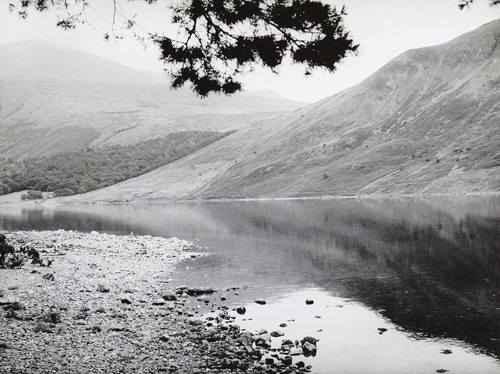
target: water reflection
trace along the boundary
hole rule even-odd
[[[247,313],[252,319],[239,315],[237,322],[244,329],[254,332],[264,328],[271,332],[277,329],[284,333],[284,337],[274,338],[272,342],[273,347],[279,347],[282,339],[298,339],[312,334],[319,339],[317,356],[306,358],[302,356],[294,357],[295,361],[302,361],[313,366],[314,372],[327,374],[335,372],[346,374],[368,373],[372,374],[403,373],[422,374],[445,370],[451,373],[480,373],[487,374],[497,371],[498,367],[486,356],[475,356],[471,359],[470,354],[465,348],[458,346],[452,340],[411,340],[398,326],[354,301],[333,296],[329,293],[316,289],[306,289],[282,298],[264,307],[254,304],[247,304]],[[308,305],[303,301],[309,298],[314,299],[314,305]],[[282,328],[277,326],[284,323],[288,325]],[[442,352],[453,352],[448,355]]]
[[[214,287],[249,286],[243,296],[248,301],[264,293],[270,298],[279,298],[310,286],[319,287],[333,297],[348,298],[364,305],[417,339],[429,338],[456,339],[467,343],[474,349],[498,358],[500,354],[499,344],[500,232],[499,228],[500,202],[497,197],[470,197],[449,199],[364,199],[301,201],[198,203],[185,204],[60,207],[56,209],[42,208],[21,211],[17,208],[1,207],[0,229],[66,229],[175,236],[187,239],[197,238],[214,255],[186,263],[178,281],[195,285],[206,284]]]

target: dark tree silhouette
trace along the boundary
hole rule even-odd
[[[172,78],[172,87],[179,88],[189,81],[196,93],[205,98],[210,92],[235,93],[243,88],[237,77],[252,70],[259,64],[276,72],[287,56],[291,62],[305,65],[305,75],[315,68],[323,68],[333,73],[338,63],[350,53],[355,54],[358,47],[344,29],[343,22],[346,11],[315,0],[212,0],[179,0],[172,8],[172,22],[179,26],[180,40],[157,34],[148,33],[148,37],[159,47],[162,59],[167,66],[166,70]],[[75,28],[77,24],[87,22],[86,11],[96,0],[10,0],[9,9],[23,18],[27,17],[29,7],[41,11],[54,10],[57,15],[57,26],[67,29]],[[128,18],[123,12],[119,0],[110,0],[114,7],[111,31],[104,33],[105,39],[122,37],[114,33],[117,15],[124,19],[126,28],[133,29],[137,26],[134,17]],[[458,0],[458,6],[461,10],[471,5],[474,0]],[[500,0],[489,0],[491,5],[499,4]],[[152,5],[157,0],[143,0]],[[135,34],[139,39],[145,39]]]
[[[180,25],[185,40],[178,41],[167,37],[153,36],[162,51],[162,58],[170,67],[170,73],[173,79],[172,86],[179,87],[189,81],[200,96],[205,96],[210,92],[232,93],[241,89],[241,83],[235,80],[235,76],[252,70],[259,63],[275,72],[286,56],[290,57],[293,62],[306,65],[306,75],[314,68],[321,67],[333,72],[337,64],[350,52],[354,53],[357,47],[343,27],[344,7],[340,11],[318,1],[300,0],[286,0],[264,1],[241,0],[221,1],[193,0],[184,2],[173,8],[173,22]]]
[[[305,74],[309,74],[313,68],[323,68],[331,72],[335,71],[337,64],[350,53],[356,54],[357,46],[344,29],[343,18],[346,14],[345,8],[339,10],[320,1],[308,0],[269,0],[265,1],[243,0],[216,1],[202,0],[182,0],[172,7],[172,22],[179,26],[179,40],[162,35],[152,34],[148,35],[161,50],[161,58],[167,66],[166,70],[172,78],[172,86],[177,89],[189,81],[196,93],[203,97],[212,92],[231,94],[242,89],[242,84],[237,80],[238,76],[253,70],[259,64],[275,72],[287,57],[291,62],[305,65]],[[57,25],[65,29],[70,29],[86,20],[86,10],[92,2],[91,0],[21,0],[16,3],[12,1],[9,6],[11,11],[16,11],[21,17],[26,18],[30,7],[40,11],[55,10],[59,15]],[[127,18],[122,14],[118,0],[112,0],[114,5],[113,26],[117,15],[125,17],[126,28],[133,28],[136,24],[134,18]],[[104,33],[106,39],[110,38],[110,33]],[[156,0],[144,0],[153,4]]]
[[[470,7],[471,4],[473,4],[474,0],[460,0],[459,4],[458,5],[459,9],[462,10],[467,7]],[[496,5],[500,4],[500,0],[490,0],[490,5]]]

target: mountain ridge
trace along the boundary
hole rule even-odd
[[[14,159],[45,155],[99,146],[123,144],[127,145],[167,135],[172,132],[197,130],[227,132],[249,125],[254,121],[301,107],[306,104],[289,101],[280,97],[271,98],[258,93],[240,93],[232,97],[217,95],[201,100],[187,88],[172,90],[167,79],[163,74],[138,70],[86,53],[38,41],[27,41],[14,43],[0,44],[0,154],[7,154]]]

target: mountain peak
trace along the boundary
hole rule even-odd
[[[172,132],[188,130],[229,131],[250,125],[254,121],[299,107],[304,105],[277,97],[271,100],[261,94],[212,95],[204,99],[198,97],[186,87],[172,90],[167,75],[134,69],[81,51],[77,51],[40,40],[32,40],[18,43],[0,44],[0,96],[2,100],[0,111],[0,153],[10,150],[13,158],[40,155],[94,145],[113,144],[129,144],[163,136]],[[33,147],[37,141],[41,145]],[[31,134],[28,138],[24,134]]]
[[[92,82],[102,82],[127,84],[134,83],[152,84],[150,83],[169,85],[168,78],[160,73],[146,72],[124,66],[116,62],[81,51],[61,46],[42,39],[37,39],[19,42],[0,44],[0,78],[7,79],[13,77],[17,79],[36,80],[68,80]]]

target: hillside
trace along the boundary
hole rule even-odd
[[[165,199],[275,197],[382,194],[500,192],[500,21],[495,21],[442,45],[409,51],[399,56],[363,82],[330,98],[270,121],[263,121],[241,130],[183,159],[143,176],[91,194],[80,196],[80,200],[160,198]]]
[[[173,132],[184,131],[216,131],[223,132],[247,126],[256,120],[273,117],[280,113],[295,109],[304,105],[264,92],[246,92],[230,97],[215,95],[203,100],[196,97],[189,89],[171,90],[166,75],[137,70],[83,52],[55,46],[41,40],[0,44],[0,154],[14,159],[47,155],[105,145],[126,145],[161,137]]]
[[[43,157],[28,158],[8,165],[0,170],[4,177],[0,179],[0,195],[20,191],[29,190],[24,199],[28,197],[35,198],[42,192],[53,192],[54,196],[67,196],[84,193],[109,186],[144,174],[188,155],[230,134],[226,133],[193,131],[171,133],[166,136],[126,146],[119,145],[91,148],[74,152],[65,152]]]

